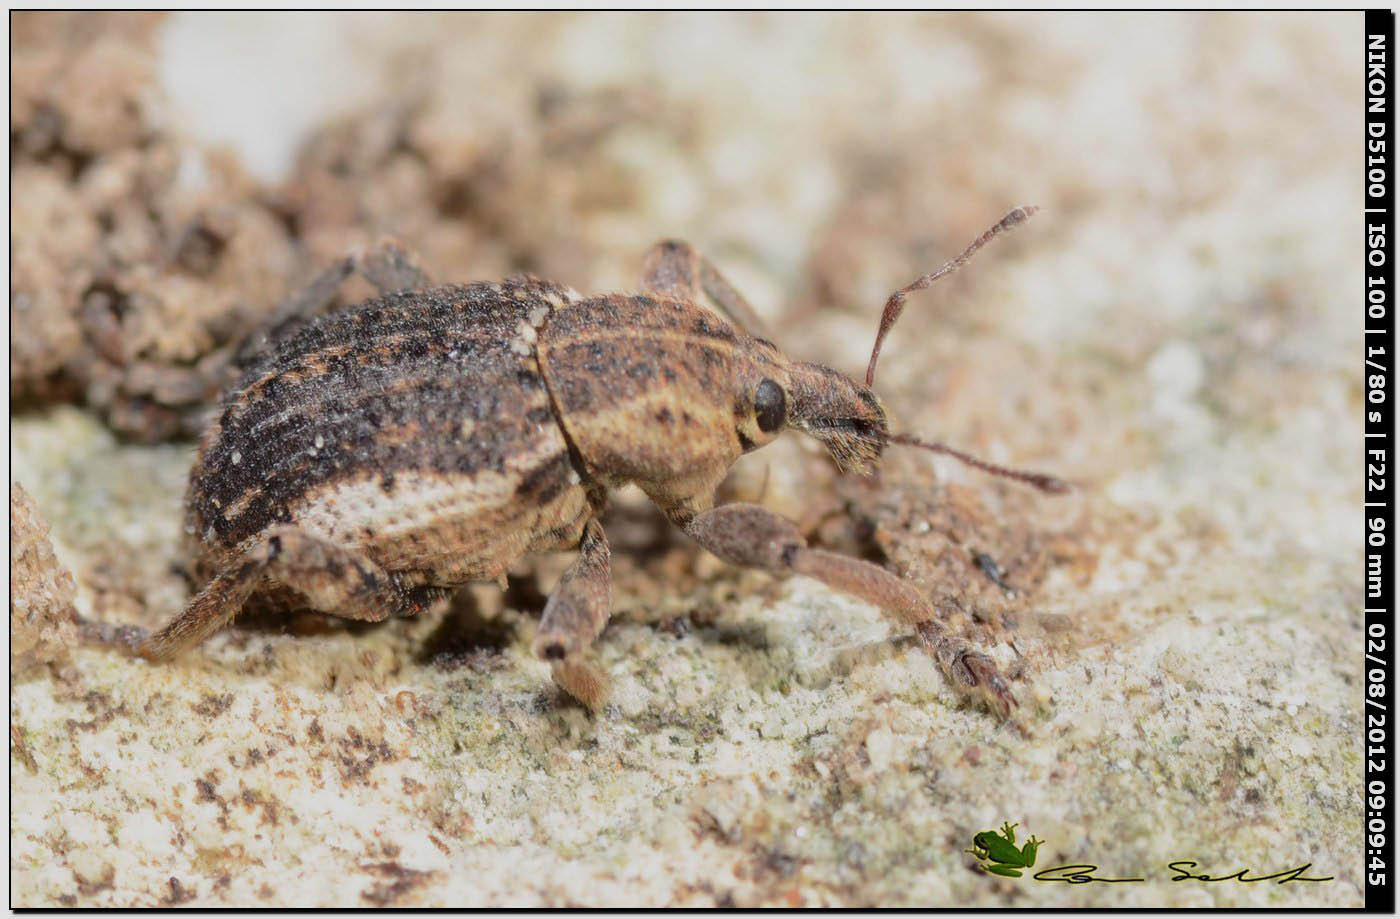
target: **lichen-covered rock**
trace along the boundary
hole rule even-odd
[[[193,652],[160,667],[91,645],[75,648],[62,680],[26,679],[12,687],[11,876],[16,906],[665,906],[1342,907],[1363,902],[1361,697],[1360,490],[1349,445],[1360,441],[1359,325],[1347,299],[1364,267],[1348,229],[1359,211],[1355,17],[942,15],[608,15],[259,18],[182,18],[187,67],[161,89],[211,108],[213,57],[287,70],[361,74],[394,45],[407,65],[385,73],[385,94],[311,116],[293,132],[279,111],[255,112],[263,134],[312,133],[281,186],[199,152],[195,132],[68,139],[34,102],[50,73],[19,52],[68,61],[115,19],[17,19],[16,291],[60,314],[12,311],[25,381],[95,410],[45,406],[12,418],[12,467],[48,514],[86,616],[122,625],[160,626],[189,599],[179,548],[189,447],[133,444],[111,428],[157,437],[185,370],[301,278],[378,231],[403,237],[438,278],[457,282],[528,270],[594,293],[633,287],[646,245],[671,234],[698,243],[771,324],[785,353],[860,373],[885,295],[943,260],[1013,204],[1045,206],[1031,225],[915,299],[884,350],[877,390],[901,429],[1075,480],[1074,494],[1050,499],[929,456],[890,449],[878,478],[842,479],[795,434],[743,459],[724,494],[788,514],[815,545],[868,558],[910,579],[1005,670],[1022,705],[1009,723],[959,704],[935,665],[899,624],[812,581],[736,570],[700,553],[636,492],[619,491],[604,520],[613,551],[613,616],[595,648],[615,690],[601,713],[570,704],[529,649],[545,595],[571,560],[566,553],[526,561],[505,590],[473,585],[448,612],[372,625],[245,615]],[[1091,863],[1143,883],[1070,885],[987,875],[964,850],[1006,820],[1044,841],[1036,867]],[[1311,866],[1320,883],[1173,882],[1167,863],[1181,858],[1217,876]],[[202,172],[213,177],[209,199],[181,190]],[[256,53],[239,57],[238,30],[254,36]]]
[[[19,483],[11,483],[10,518],[10,583],[11,605],[10,636],[11,663],[16,672],[65,659],[76,637],[73,602],[76,586],[73,576],[57,559],[49,538],[50,528],[32,499]]]

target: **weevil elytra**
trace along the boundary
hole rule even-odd
[[[596,708],[608,682],[585,654],[610,614],[610,552],[599,518],[609,489],[633,482],[681,529],[716,556],[733,564],[809,576],[880,607],[911,626],[955,686],[1006,715],[1016,700],[990,659],[950,632],[933,605],[908,583],[874,564],[808,546],[793,523],[755,504],[713,505],[716,488],[735,460],[793,427],[823,442],[842,471],[869,472],[890,443],[923,447],[1048,491],[1064,490],[1059,479],[995,466],[951,448],[890,431],[885,410],[871,388],[879,349],[909,295],[957,268],[994,235],[1024,220],[1034,209],[1016,209],[941,269],[895,292],[886,304],[864,385],[820,364],[793,361],[755,332],[762,327],[750,306],[698,252],[683,242],[661,242],[645,258],[642,294],[585,297],[552,282],[529,277],[460,286],[433,286],[404,250],[389,242],[341,262],[278,310],[269,328],[303,324],[293,333],[261,341],[200,444],[187,495],[187,522],[205,584],[179,616],[153,635],[125,635],[140,655],[164,660],[226,625],[253,598],[365,621],[415,615],[463,583],[501,579],[510,563],[527,553],[576,548],[580,554],[548,597],[533,648],[567,692]],[[340,281],[358,268],[385,294],[350,308],[327,312]]]

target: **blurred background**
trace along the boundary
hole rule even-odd
[[[11,270],[12,514],[12,633],[23,673],[11,703],[24,765],[11,773],[16,904],[808,904],[1330,905],[1359,903],[1359,578],[1360,323],[1361,14],[40,14],[11,17]],[[726,571],[669,536],[625,493],[612,520],[618,616],[600,645],[620,702],[597,721],[555,699],[528,651],[538,589],[474,601],[506,631],[492,644],[445,636],[446,623],[397,623],[368,635],[296,638],[264,628],[164,672],[70,646],[72,614],[153,626],[182,606],[180,500],[199,424],[214,398],[199,370],[330,261],[390,232],[444,282],[532,272],[589,292],[635,289],[644,251],[665,236],[691,240],[745,293],[790,355],[861,375],[885,296],[954,255],[1015,205],[1045,210],[910,304],[884,350],[877,388],[903,428],[1078,482],[1071,498],[1050,500],[937,459],[893,454],[880,480],[845,480],[795,435],[743,460],[728,488],[793,516],[818,543],[880,560],[951,603],[1017,682],[1020,728],[964,708],[879,614],[810,585]],[[1111,892],[988,879],[964,865],[969,837],[1008,819],[1049,840],[1042,863],[1111,859],[1125,873],[1199,854],[1226,872],[1315,862],[1337,881],[1285,887],[1149,883]],[[289,776],[322,775],[340,802],[323,801]],[[521,569],[547,589],[567,558]],[[195,712],[205,739],[162,733]],[[458,656],[422,667],[423,642]],[[171,776],[175,792],[140,785],[142,773]]]

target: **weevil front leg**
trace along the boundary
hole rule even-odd
[[[604,628],[611,611],[610,549],[602,526],[595,517],[586,525],[580,542],[578,558],[564,574],[546,604],[534,645],[534,652],[542,659],[550,661],[555,682],[595,712],[607,698],[609,684],[605,674],[597,664],[585,658],[585,652]]]
[[[228,624],[263,581],[295,590],[311,609],[343,618],[378,622],[391,616],[414,616],[445,596],[447,591],[439,587],[414,585],[397,575],[388,573],[364,554],[344,548],[291,526],[276,528],[234,564],[215,576],[190,602],[183,613],[155,633],[136,644],[134,651],[151,660],[164,660],[201,641]]]
[[[771,340],[765,325],[744,297],[721,275],[719,271],[690,244],[679,240],[666,240],[654,245],[644,258],[642,287],[645,291],[699,303],[702,291],[729,320],[749,335]]]
[[[914,627],[919,639],[960,693],[981,696],[989,706],[1006,718],[1017,701],[992,660],[952,633],[938,620],[938,612],[914,587],[885,570],[867,562],[807,546],[805,539],[790,521],[757,505],[734,503],[686,518],[683,512],[671,516],[693,538],[716,556],[733,564],[764,569],[781,574],[800,574],[817,579],[836,589],[873,603]]]

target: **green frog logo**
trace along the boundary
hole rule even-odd
[[[1034,867],[1038,849],[1043,842],[1032,835],[1022,848],[1016,848],[1015,824],[1003,822],[1000,834],[992,831],[979,832],[973,836],[973,847],[965,851],[975,856],[981,863],[980,867],[987,872],[1008,877],[1022,877],[1022,869]]]

